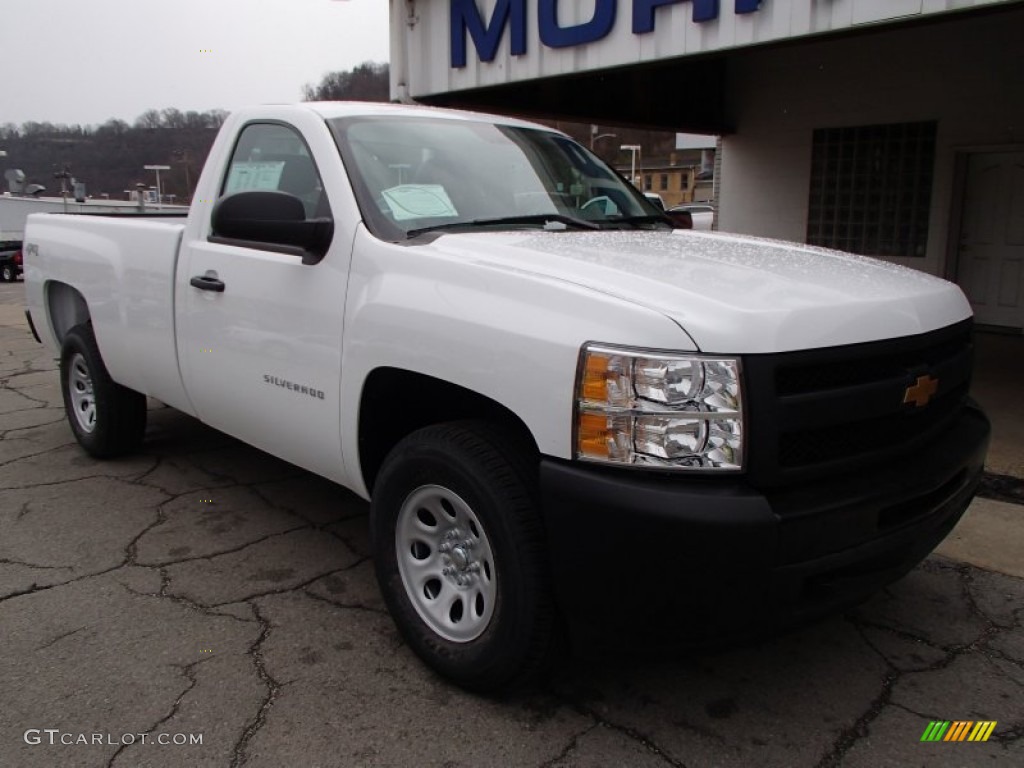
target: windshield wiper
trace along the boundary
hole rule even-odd
[[[672,227],[671,219],[663,214],[655,215],[643,215],[627,216],[619,218],[610,218],[604,223],[613,224],[620,224],[618,223],[628,224],[662,223]]]
[[[601,228],[596,223],[562,214],[550,213],[480,219],[446,223],[408,230],[406,234],[409,239],[428,232],[459,228],[470,228],[499,225],[538,224],[546,224],[550,222],[557,222],[574,228],[595,230]]]

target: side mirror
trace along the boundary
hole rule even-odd
[[[316,264],[324,257],[333,237],[333,219],[307,219],[302,201],[296,196],[281,191],[261,190],[239,192],[227,195],[218,200],[213,209],[211,241],[267,250],[281,251],[301,256],[304,264]]]

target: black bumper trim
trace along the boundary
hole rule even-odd
[[[729,635],[738,630],[778,624],[826,613],[859,601],[906,573],[929,554],[956,524],[978,489],[990,426],[980,410],[968,406],[942,436],[917,455],[848,476],[762,493],[740,480],[709,480],[598,469],[552,459],[541,460],[540,481],[557,600],[571,624],[640,637],[685,637],[699,642]]]

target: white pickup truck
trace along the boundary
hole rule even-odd
[[[989,422],[967,396],[972,367],[971,310],[958,287],[929,275],[872,260],[795,244],[672,229],[662,215],[593,154],[560,133],[513,119],[392,105],[312,103],[247,109],[230,116],[211,151],[188,218],[32,215],[25,236],[27,310],[35,333],[58,357],[70,428],[86,451],[101,458],[141,448],[148,395],[371,500],[371,530],[378,581],[395,621],[412,648],[433,668],[468,688],[491,691],[519,683],[546,668],[565,637],[625,632],[644,641],[704,642],[834,610],[862,599],[912,568],[954,527],[978,485],[988,440]]]

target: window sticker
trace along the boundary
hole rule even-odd
[[[264,162],[235,162],[231,166],[225,192],[227,194],[241,191],[264,190],[277,190],[285,163],[284,161],[268,161]]]
[[[455,217],[459,215],[443,186],[432,184],[404,184],[383,190],[381,193],[395,220],[400,221],[419,218],[446,217]]]

